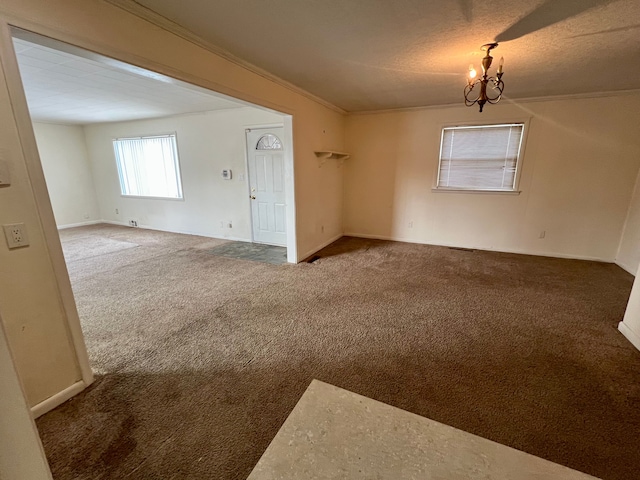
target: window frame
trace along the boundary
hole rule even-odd
[[[522,192],[520,189],[520,183],[525,153],[530,121],[531,116],[526,118],[508,119],[500,121],[476,122],[461,122],[453,124],[440,124],[440,131],[436,168],[433,185],[431,191],[435,193],[452,193],[475,194],[512,195],[518,195]],[[514,186],[512,190],[492,189],[463,188],[459,187],[443,187],[439,186],[440,174],[440,169],[444,132],[448,128],[475,128],[505,126],[516,125],[517,124],[523,125],[523,130],[516,164],[516,168],[514,178]]]
[[[111,145],[118,176],[118,182],[120,186],[120,195],[122,198],[154,200],[171,201],[176,201],[183,202],[185,198],[182,180],[182,176],[177,131],[164,132],[145,134],[114,137],[112,139]],[[122,192],[123,188],[120,163],[115,153],[114,142],[121,140],[130,140],[150,138],[157,138],[159,137],[173,137],[175,144],[175,161],[177,185],[181,196],[179,197],[152,196],[146,195],[138,195],[126,194]]]

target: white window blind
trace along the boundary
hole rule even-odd
[[[113,140],[114,151],[119,173],[122,195],[135,196],[170,198],[182,198],[182,193],[175,135],[154,136],[131,138],[121,138]]]
[[[524,124],[493,125],[456,127],[445,127],[442,132],[440,162],[437,187],[442,188],[493,191],[515,191],[516,175],[523,132]]]

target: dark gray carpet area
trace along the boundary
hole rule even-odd
[[[100,225],[62,231],[61,235],[92,364],[98,380],[86,391],[36,421],[56,479],[245,479],[313,377],[607,480],[637,479],[640,466],[640,355],[617,330],[634,278],[613,264],[476,251],[470,252],[433,246],[344,238],[323,250],[314,264],[272,265],[211,255],[206,252],[225,242],[219,240],[120,227]]]
[[[284,247],[235,241],[231,241],[222,245],[220,245],[208,251],[209,254],[223,256],[237,259],[254,261],[279,265],[287,263],[287,249]]]

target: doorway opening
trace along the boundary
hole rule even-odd
[[[270,244],[287,247],[287,261],[296,263],[293,169],[291,116],[174,79],[23,30],[12,29],[16,54],[57,225],[62,228],[104,221],[110,223],[240,241]],[[257,160],[245,154],[250,150],[243,132],[258,131],[264,125],[278,125],[278,151],[268,151],[265,161],[274,169],[255,174],[251,185],[252,168]],[[175,171],[167,172],[167,161],[155,172],[151,172],[153,160],[145,157],[141,142],[171,136],[176,154]],[[69,141],[53,125],[69,127],[85,143],[86,159],[70,158],[65,151]],[[256,203],[243,194],[248,190],[264,188],[263,179],[272,190],[270,199],[261,190]],[[170,192],[183,190],[185,195],[166,195],[164,181],[169,172],[178,180]],[[261,141],[261,149],[273,146]],[[115,145],[123,140],[132,145]],[[82,178],[73,178],[80,169]],[[61,157],[67,162],[61,168]]]
[[[217,245],[223,242],[253,243],[245,131],[259,126],[276,124],[281,126],[283,180],[286,262],[297,262],[294,204],[291,116],[221,94],[30,32],[12,28],[13,44],[46,184],[57,227],[47,238],[57,275],[68,280],[60,288],[65,299],[71,335],[83,374],[91,375],[80,319],[73,313],[77,299],[70,285],[84,282],[88,277],[78,271],[96,257],[115,259],[120,253],[130,258],[104,262],[115,268],[126,268],[140,257],[142,232],[157,249],[143,254],[150,256],[185,250],[193,243]],[[50,402],[33,408],[36,417],[57,406]],[[162,239],[170,239],[176,247],[162,249],[158,244]],[[75,276],[70,284],[68,271]],[[181,239],[171,234],[184,234]],[[110,326],[104,323],[104,333]]]

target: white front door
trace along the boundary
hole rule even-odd
[[[253,241],[257,243],[286,246],[286,211],[284,165],[284,130],[282,126],[277,128],[251,129],[246,130],[250,195],[253,232]]]

